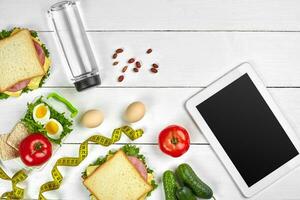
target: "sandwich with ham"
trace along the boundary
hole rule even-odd
[[[27,92],[41,87],[45,80],[49,74],[49,70],[51,62],[49,57],[49,53],[45,46],[38,37],[37,32],[26,29],[19,28],[15,28],[11,30],[4,30],[0,32],[0,99],[5,99],[12,96],[16,97],[20,96],[23,92]]]
[[[93,200],[142,200],[146,199],[157,186],[157,185],[154,179],[153,171],[147,165],[145,161],[145,157],[139,153],[139,148],[133,145],[127,144],[117,151],[111,151],[104,157],[99,158],[93,163],[87,167],[82,176],[84,185],[91,192],[90,199]]]

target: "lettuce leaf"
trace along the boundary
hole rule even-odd
[[[42,96],[34,102],[32,103],[28,103],[27,106],[28,107],[27,111],[25,115],[21,120],[30,132],[33,133],[39,132],[43,134],[52,142],[61,145],[62,141],[63,138],[70,133],[71,133],[72,129],[71,127],[73,124],[73,122],[65,117],[64,113],[60,113],[44,101],[42,100]],[[42,124],[41,124],[37,122],[33,119],[33,111],[34,107],[41,103],[43,103],[48,106],[48,107],[50,111],[50,118],[53,118],[60,122],[63,127],[63,131],[61,134],[59,139],[53,139],[49,137],[48,137],[47,133]]]
[[[10,36],[14,29],[10,29],[12,30],[2,30],[0,33],[0,40],[1,40]]]
[[[9,95],[8,95],[4,93],[0,93],[0,101],[1,99],[5,99],[9,98]]]

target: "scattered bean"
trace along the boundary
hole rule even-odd
[[[135,59],[134,58],[130,58],[128,61],[129,64],[133,63],[134,61],[135,63]]]
[[[133,57],[126,62],[129,64],[133,64],[133,69],[132,67],[133,72],[138,73],[140,70],[142,66],[142,62],[140,61],[135,61],[137,60]],[[116,49],[112,56],[112,59],[117,59],[118,55],[119,54],[125,51],[124,50],[123,48],[119,48],[117,49]],[[154,63],[151,65],[150,72],[154,73],[158,73],[159,64],[155,63]],[[126,65],[122,68],[121,72],[124,73],[129,69],[127,68],[131,65]],[[122,82],[124,79],[125,78],[124,75],[120,75],[118,78],[118,82]],[[148,48],[146,51],[146,54],[151,54],[153,52],[152,48]],[[114,66],[115,66],[119,64],[119,61],[116,61],[111,64]]]
[[[145,52],[148,54],[152,53],[152,49],[150,48]]]
[[[155,63],[151,65],[153,66],[151,67],[155,68],[159,68],[158,64]]]
[[[118,78],[118,82],[122,82],[124,79],[124,75],[120,75]]]
[[[124,66],[122,70],[123,73],[125,73],[128,68],[128,66]]]
[[[135,64],[136,68],[141,68],[141,64],[138,60]]]
[[[157,73],[159,71],[155,68],[151,68],[151,72],[153,73]]]
[[[124,50],[122,48],[118,48],[115,52],[118,54],[123,52]]]

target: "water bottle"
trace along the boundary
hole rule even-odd
[[[50,17],[58,40],[67,63],[70,73],[71,79],[75,86],[77,91],[81,91],[94,86],[99,85],[101,83],[98,69],[96,61],[82,22],[78,8],[77,2],[71,1],[63,1],[52,5],[48,11]]]

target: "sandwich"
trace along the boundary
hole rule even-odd
[[[0,32],[0,99],[5,99],[12,96],[16,97],[20,96],[23,92],[27,92],[38,88],[42,86],[45,80],[49,74],[49,70],[51,62],[49,57],[49,53],[45,46],[38,37],[37,32],[26,29],[16,28],[10,30],[4,30]]]
[[[127,144],[117,151],[111,151],[104,157],[99,158],[92,164],[87,167],[82,176],[84,185],[91,193],[90,199],[95,200],[145,200],[157,186],[157,185],[154,179],[153,171],[149,169],[145,161],[145,157],[139,153],[139,149],[136,146]]]

